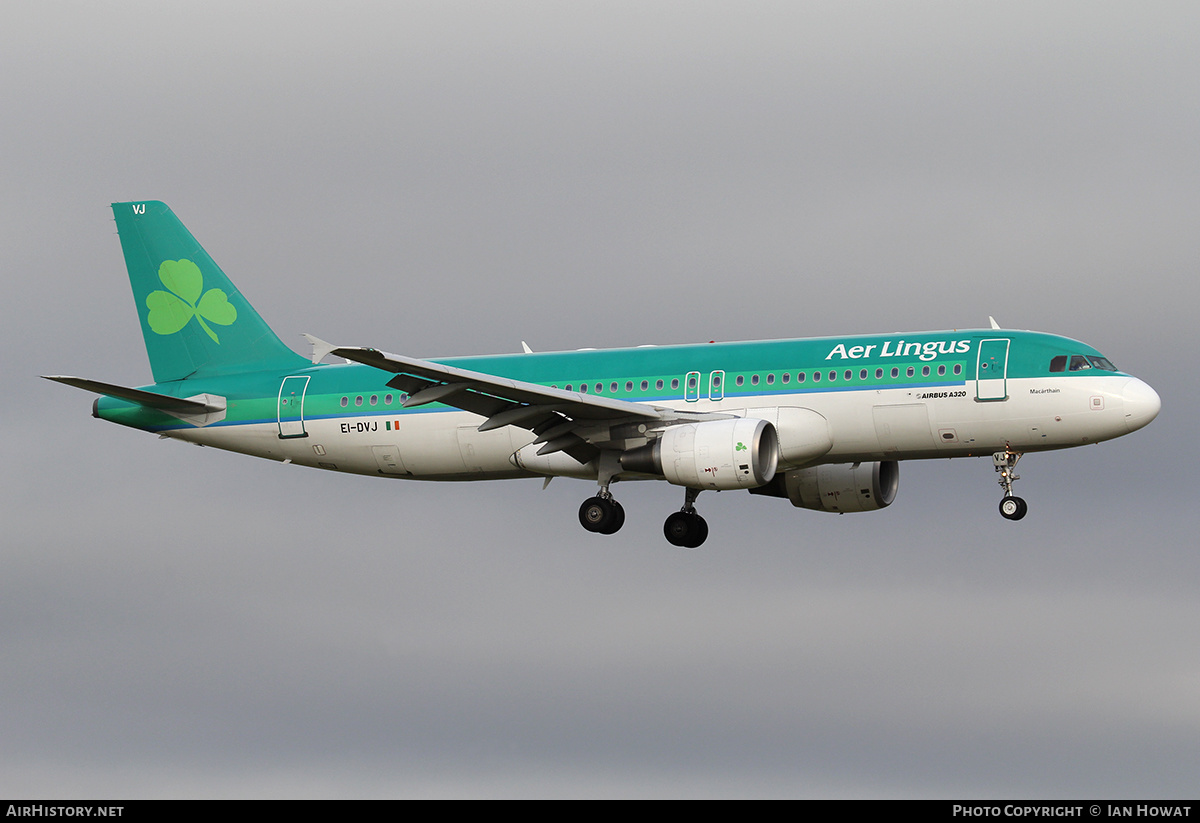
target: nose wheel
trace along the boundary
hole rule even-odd
[[[999,507],[1000,512],[1003,517],[1010,520],[1020,520],[1027,514],[1027,504],[1022,498],[1013,496],[1006,496],[1001,501]]]
[[[1022,498],[1014,496],[1012,492],[1013,483],[1021,478],[1013,471],[1022,454],[1009,450],[993,453],[994,470],[1000,473],[999,484],[1003,487],[1005,494],[999,505],[999,511],[1004,518],[1015,521],[1021,519],[1026,515],[1028,507],[1026,503]]]

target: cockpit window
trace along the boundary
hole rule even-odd
[[[1108,359],[1102,356],[1071,355],[1069,359],[1069,371],[1081,371],[1095,369],[1114,372],[1119,371]],[[1051,358],[1049,371],[1053,373],[1067,371],[1068,355],[1058,355]]]

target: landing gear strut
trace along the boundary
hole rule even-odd
[[[600,489],[597,495],[584,501],[579,510],[579,519],[582,526],[588,531],[603,534],[615,534],[625,523],[625,512],[619,502],[615,500],[609,490],[609,486],[620,469],[616,454],[612,452],[605,452],[601,454],[599,478]]]
[[[685,503],[681,510],[670,515],[666,520],[664,526],[664,534],[667,540],[673,545],[691,549],[697,548],[704,543],[708,535],[708,527],[706,521],[695,511],[694,502],[701,490],[688,488],[685,491]]]
[[[1000,512],[1003,517],[1010,520],[1020,520],[1026,515],[1028,506],[1023,499],[1012,495],[1012,484],[1021,478],[1013,471],[1022,454],[1009,450],[993,453],[994,469],[1001,474],[998,483],[1004,488],[1005,494],[999,505]]]

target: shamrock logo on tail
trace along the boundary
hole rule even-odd
[[[221,289],[213,288],[203,293],[203,276],[198,266],[190,260],[183,259],[176,261],[166,260],[159,267],[159,279],[169,291],[155,290],[147,297],[146,304],[149,309],[148,324],[155,333],[168,336],[182,330],[194,316],[207,334],[219,345],[220,341],[215,333],[205,321],[226,326],[231,325],[237,318],[236,308],[229,303],[227,294]]]

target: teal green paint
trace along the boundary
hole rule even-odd
[[[219,338],[204,320],[227,326],[235,322],[237,315],[236,308],[228,302],[228,295],[219,288],[211,288],[201,296],[203,285],[203,276],[198,266],[190,260],[162,261],[159,270],[159,278],[168,291],[152,291],[145,301],[150,311],[146,321],[155,333],[162,335],[174,334],[183,329],[194,316],[211,339],[219,345]]]
[[[686,373],[699,370],[705,385],[712,371],[726,370],[725,401],[753,406],[781,394],[885,389],[919,385],[963,384],[974,380],[979,341],[1000,338],[1012,340],[1008,361],[1008,379],[1048,376],[1050,359],[1057,354],[1101,354],[1080,341],[1036,332],[974,330],[849,338],[815,338],[791,340],[451,358],[437,358],[437,362],[546,386],[588,383],[590,395],[596,382],[604,383],[602,396],[666,404],[683,403]],[[315,365],[293,353],[293,366],[215,375],[146,386],[146,390],[182,397],[208,392],[226,397],[229,405],[223,425],[277,421],[279,389],[285,377],[311,375],[304,405],[305,419],[358,416],[402,416],[450,410],[438,403],[414,409],[400,409],[400,393],[386,386],[391,374],[363,365]],[[881,345],[907,338],[925,341],[970,340],[969,352],[928,361],[901,357],[873,357],[854,360],[825,359],[835,345]],[[188,426],[173,417],[104,396],[97,407],[102,418],[134,427],[161,430]],[[1095,372],[1054,373],[1056,380]],[[791,383],[782,385],[780,375],[786,371],[792,375]],[[805,383],[796,383],[795,377],[801,370],[808,375]],[[775,384],[765,386],[765,374],[776,374]],[[734,381],[738,374],[746,376],[745,386],[737,387]],[[758,386],[749,385],[752,374],[763,376]],[[381,396],[376,407],[368,404],[371,393]],[[623,391],[626,380],[635,383],[633,392]],[[620,383],[616,395],[608,390],[612,381]],[[938,376],[935,369],[945,363],[947,374]],[[836,370],[838,379],[830,383],[827,372]],[[680,380],[677,390],[670,390],[670,379]],[[854,371],[850,382],[843,379],[846,369]],[[394,396],[392,405],[382,402],[389,392]],[[862,368],[869,370],[867,380],[858,377]],[[812,382],[814,371],[822,374],[821,382]],[[657,379],[664,380],[664,390],[654,388]],[[877,367],[885,370],[882,378],[874,378]],[[955,364],[962,366],[961,375],[952,374]],[[648,380],[648,391],[640,390],[641,380]],[[921,375],[924,365],[932,368],[929,376]],[[357,396],[363,396],[363,406],[353,405]],[[343,395],[349,399],[346,408],[339,405]],[[891,378],[891,368],[898,368],[898,377]]]
[[[167,206],[155,201],[113,203],[112,207],[153,374],[156,384],[249,371],[299,370],[311,364],[285,346]],[[212,324],[222,326],[219,338]]]

